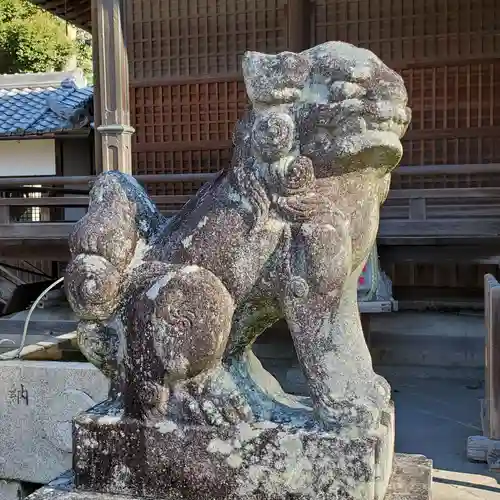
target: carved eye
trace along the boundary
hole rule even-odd
[[[170,325],[180,333],[183,334],[191,331],[193,327],[195,320],[195,316],[192,312],[181,309],[170,307],[166,319],[167,323]]]
[[[278,72],[280,64],[284,73],[283,77],[285,84],[300,87],[302,87],[308,75],[310,67],[307,58],[298,54],[287,52],[279,54],[277,57],[278,65]]]
[[[91,299],[99,300],[98,285],[95,279],[92,278],[85,281],[81,286],[81,292],[82,296],[87,300],[93,300]]]

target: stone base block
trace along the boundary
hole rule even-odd
[[[432,462],[423,456],[415,455],[396,454],[394,460],[394,466],[388,489],[384,500],[431,500]],[[53,482],[47,487],[42,488],[30,496],[27,500],[143,500],[139,497],[83,491],[75,489],[73,472],[69,472]],[[168,493],[161,497],[157,497],[158,500],[167,499],[184,500],[184,497],[175,495],[169,496]],[[300,500],[304,497],[296,496],[296,500]],[[359,500],[363,497],[355,497],[354,500]],[[332,500],[336,497],[329,497]]]
[[[13,481],[2,479],[0,479],[0,500],[24,500],[35,490],[35,486],[33,484],[29,484],[18,481]]]
[[[89,363],[11,360],[0,362],[0,477],[35,483],[46,484],[71,466],[72,438],[72,419],[74,415],[86,410],[106,398],[108,390],[108,382],[103,374]]]
[[[102,414],[97,408],[74,419],[74,466],[76,487],[81,490],[158,499],[168,493],[167,500],[279,500],[292,499],[315,500],[341,498],[347,500],[383,500],[392,470],[394,442],[394,415],[392,406],[385,415],[381,427],[368,437],[338,436],[313,426],[306,428],[268,422],[244,423],[231,427],[183,426],[167,421],[152,425]]]
[[[23,495],[23,489],[21,483],[16,481],[12,481],[4,480],[0,479],[0,500],[17,500],[25,498],[25,495]]]
[[[432,461],[421,455],[396,454],[394,462],[393,471],[387,492],[384,500],[431,500],[432,496],[431,492],[432,480]]]

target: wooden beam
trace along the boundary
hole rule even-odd
[[[4,240],[39,240],[43,242],[50,240],[67,240],[69,236],[73,224],[60,222],[61,223],[22,223],[0,224],[0,243]]]
[[[93,156],[95,171],[97,173],[102,173],[103,157],[102,140],[101,135],[98,130],[102,124],[101,115],[101,93],[100,88],[101,84],[100,71],[99,48],[99,40],[100,36],[98,30],[94,28],[92,36],[92,62],[94,83],[93,92],[94,128],[94,143]],[[97,18],[97,2],[93,0],[91,2],[91,18],[95,21]]]
[[[483,174],[500,173],[500,164],[486,164],[482,165],[433,165],[401,167],[397,170],[395,175],[415,176],[426,175],[441,175],[448,174],[452,175],[467,174]],[[472,197],[499,197],[499,188],[486,188],[461,188],[439,189],[406,189],[390,190],[389,199],[414,197],[422,197],[422,193],[427,193],[426,197],[461,197],[466,193]],[[91,183],[95,180],[96,176],[69,176],[65,177],[55,176],[27,176],[25,177],[0,177],[0,190],[7,187],[27,185],[48,185],[55,186]],[[139,182],[150,183],[185,182],[208,181],[219,175],[216,173],[194,173],[190,174],[164,174],[142,175],[134,176]]]
[[[214,141],[206,140],[204,141],[164,142],[159,142],[136,144],[134,150],[134,151],[139,153],[150,152],[168,152],[185,151],[220,150],[232,148],[232,140],[222,141]]]
[[[397,177],[400,176],[445,175],[481,174],[500,173],[500,163],[492,163],[490,164],[464,164],[432,165],[423,165],[401,166],[394,171],[392,175]]]
[[[84,207],[88,206],[89,200],[89,196],[62,196],[60,197],[24,198],[0,198],[0,216],[5,207],[16,206],[30,207],[35,206],[44,207],[48,206],[63,207]],[[179,204],[179,205],[187,203],[192,197],[188,195],[160,195],[151,197],[152,201],[158,204]],[[5,223],[10,219],[6,218]]]
[[[476,198],[489,199],[496,198],[500,199],[500,188],[496,187],[481,187],[477,188],[441,188],[419,189],[398,189],[390,190],[388,196],[388,200],[400,199],[429,198],[435,199],[438,198],[454,198],[458,199],[471,198]]]
[[[101,122],[96,129],[101,137],[102,156],[101,168],[96,164],[98,171],[118,170],[130,174],[132,174],[131,137],[135,130],[130,126],[129,68],[126,44],[125,13],[125,0],[92,0],[92,12],[96,19],[92,23],[95,28],[93,32],[94,47],[97,51],[99,86],[99,101],[100,109],[97,114]]]
[[[498,236],[486,235],[452,235],[442,234],[420,235],[386,235],[378,233],[377,242],[378,246],[394,246],[398,245],[405,246],[438,246],[469,245],[495,245],[495,249],[500,247],[500,240]]]
[[[458,242],[454,244],[442,245],[423,245],[399,244],[394,246],[384,245],[382,238],[378,242],[378,250],[382,269],[388,269],[390,265],[397,263],[409,262],[430,263],[447,263],[452,264],[472,262],[483,263],[494,263],[500,261],[500,241],[483,243],[467,244]]]
[[[500,237],[500,220],[490,219],[479,219],[475,220],[470,218],[464,219],[453,219],[406,220],[387,220],[381,219],[380,224],[379,233],[381,237],[396,236],[396,237],[429,236],[446,236],[465,237],[469,236],[488,237]]]
[[[31,185],[50,186],[65,186],[91,184],[96,180],[97,176],[65,176],[61,177],[55,176],[28,176],[26,177],[0,177],[0,191],[7,188]],[[194,173],[190,174],[159,174],[139,175],[134,178],[141,183],[156,183],[160,184],[164,183],[187,182],[204,182],[213,180],[219,173]]]
[[[71,259],[67,238],[66,239],[54,241],[46,240],[41,244],[39,239],[35,240],[0,240],[0,257],[6,261],[12,260],[16,262],[20,259],[29,260],[48,260],[66,262]]]

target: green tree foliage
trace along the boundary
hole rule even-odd
[[[85,31],[78,29],[76,39],[75,41],[76,45],[76,52],[78,67],[81,68],[86,76],[89,83],[93,83],[93,70],[92,47],[92,43],[91,35]]]
[[[72,41],[67,35],[65,22],[46,12],[26,0],[0,0],[0,73],[6,74],[29,72],[62,71],[70,57],[76,56],[83,69],[88,72],[90,71],[91,50],[85,37],[81,36]]]

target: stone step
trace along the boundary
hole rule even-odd
[[[397,375],[424,378],[451,378],[478,381],[484,378],[484,345],[486,331],[482,314],[463,314],[424,312],[395,312],[387,314],[372,314],[371,319],[371,350],[376,371],[385,376]],[[265,333],[261,342],[254,344],[254,351],[266,368],[274,374],[282,384],[285,390],[299,394],[304,394],[305,382],[299,367],[290,335],[285,331],[286,327],[282,323],[272,332]]]

